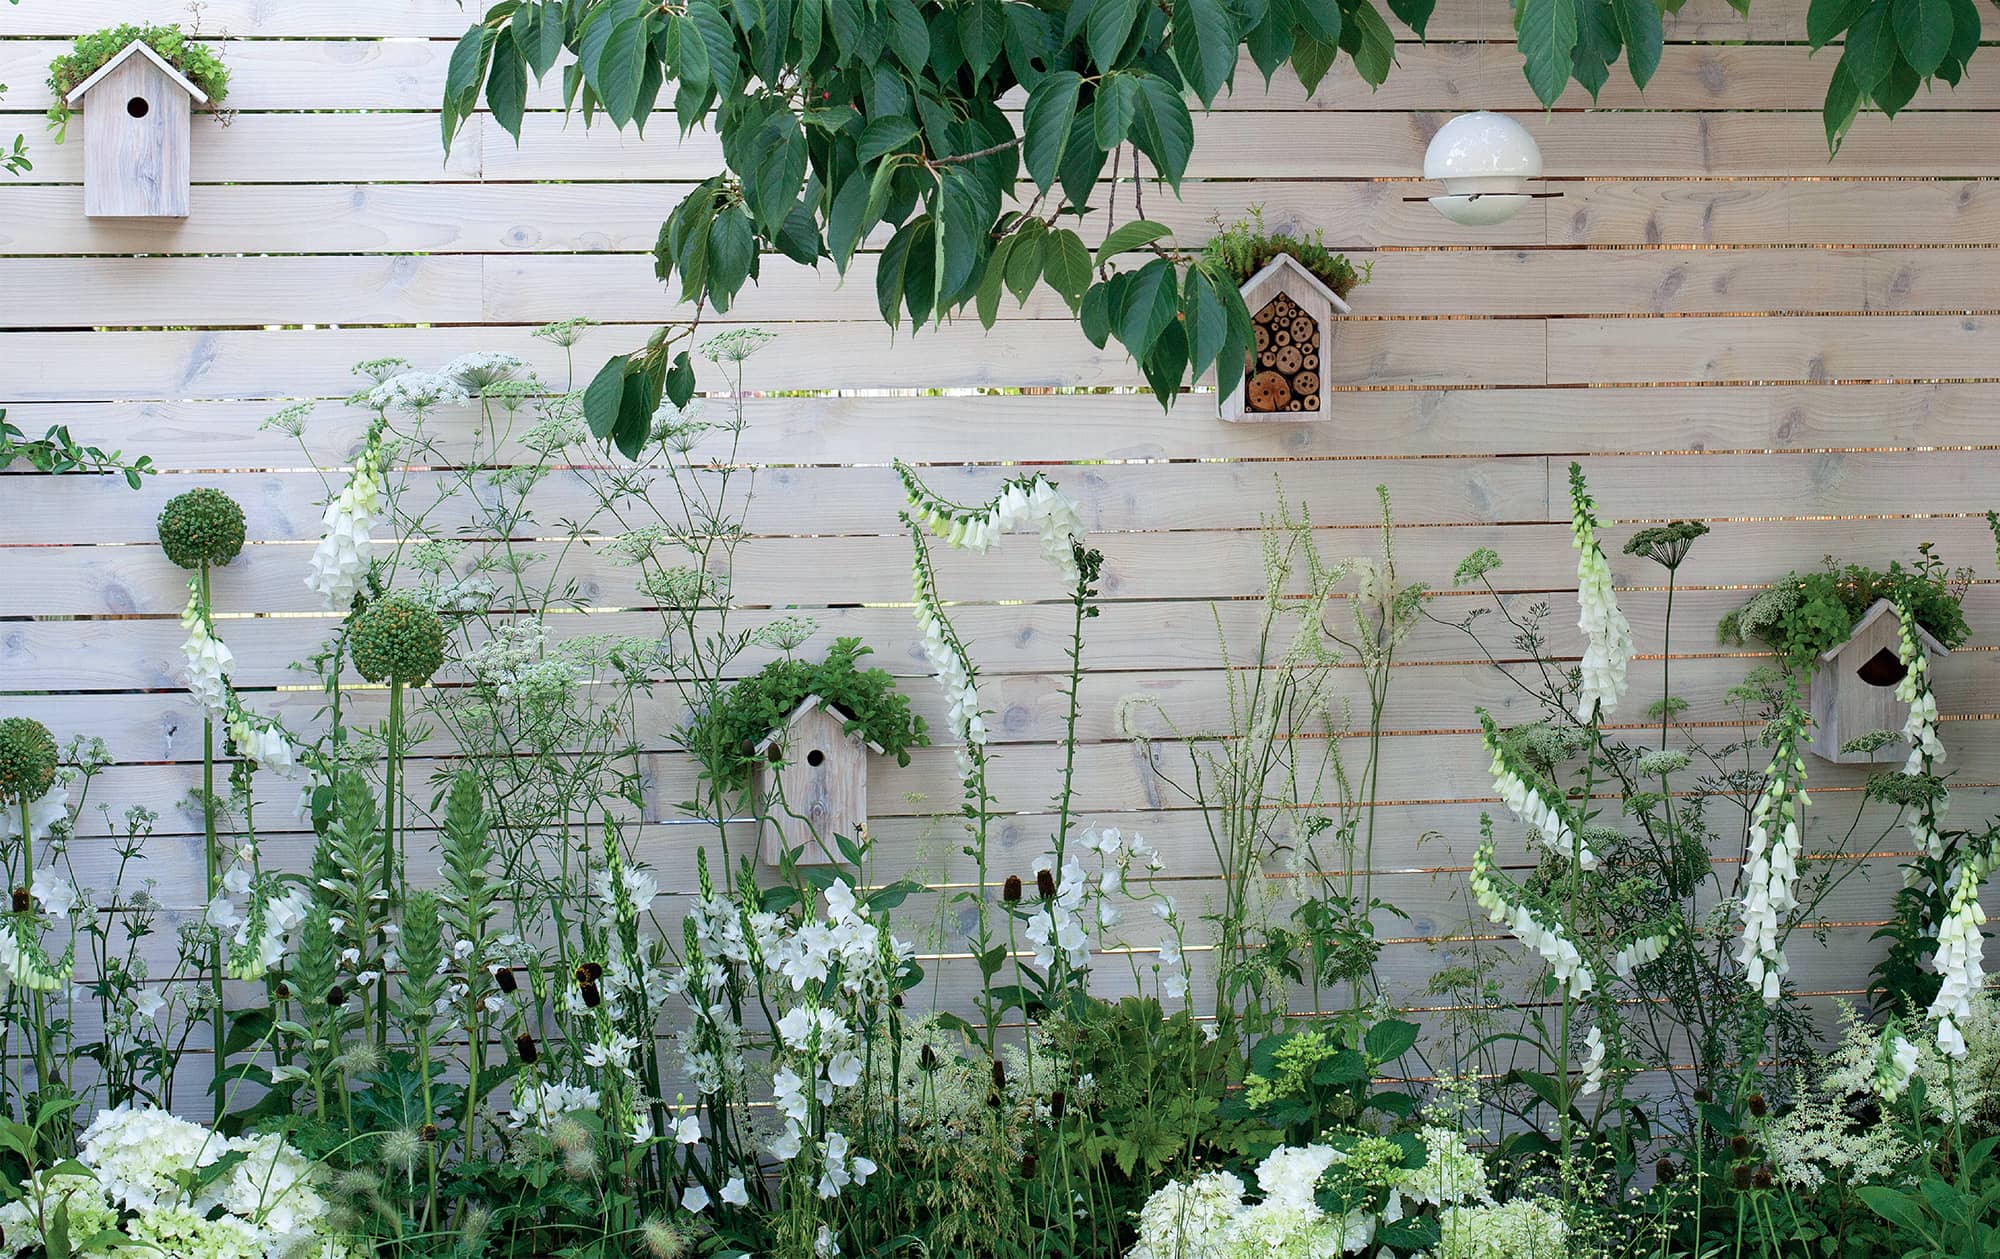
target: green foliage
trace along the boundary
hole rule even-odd
[[[757,758],[753,746],[778,728],[803,700],[815,695],[850,718],[844,729],[874,743],[901,765],[909,764],[909,749],[929,744],[925,721],[911,710],[908,698],[896,691],[894,679],[883,669],[858,667],[859,660],[873,651],[856,637],[837,638],[824,660],[814,664],[788,657],[773,662],[728,690],[716,705],[693,722],[686,735],[687,745],[701,757],[708,771],[729,791],[747,787]]]
[[[0,407],[0,473],[6,472],[16,460],[24,461],[30,466],[47,474],[120,471],[132,489],[140,489],[143,476],[155,474],[151,456],[142,456],[127,464],[119,451],[106,452],[95,446],[85,446],[75,442],[66,425],[51,426],[40,439],[28,440],[22,430],[5,420],[5,409]]]
[[[202,487],[179,494],[168,502],[158,518],[157,533],[163,550],[170,561],[185,569],[228,564],[240,553],[246,537],[246,522],[243,510],[226,492],[210,487]]]
[[[1323,231],[1315,230],[1308,238],[1267,230],[1261,205],[1250,206],[1250,217],[1221,227],[1202,249],[1201,258],[1213,275],[1230,278],[1239,286],[1281,254],[1290,256],[1335,293],[1344,298],[1357,286],[1367,281],[1371,264],[1358,270],[1344,255],[1326,249]]]
[[[1947,571],[1926,543],[1912,568],[1893,560],[1886,572],[1855,564],[1842,565],[1829,556],[1823,568],[1804,574],[1792,573],[1741,608],[1724,617],[1718,629],[1722,642],[1740,644],[1755,638],[1771,646],[1788,669],[1810,674],[1822,654],[1846,639],[1867,609],[1882,598],[1911,609],[1922,627],[1949,651],[1964,642],[1970,632],[1960,606],[1971,577],[1970,570]]]
[[[48,86],[54,98],[48,113],[53,126],[63,127],[71,112],[64,98],[134,41],[144,42],[210,97],[210,107],[219,107],[227,95],[230,73],[209,44],[193,41],[176,26],[126,23],[77,38],[71,51],[58,57],[50,65]]]

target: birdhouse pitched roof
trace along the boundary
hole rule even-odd
[[[853,719],[837,707],[816,695],[808,695],[787,715],[779,726],[773,729],[755,745],[754,752],[758,755],[765,755],[803,715],[814,709],[821,710],[845,726],[851,724]],[[885,750],[875,742],[864,738],[864,742],[869,749],[879,755],[885,754]]]
[[[151,61],[198,104],[208,104],[210,98],[205,92],[174,67],[143,40],[135,39],[64,97],[65,103],[73,106],[80,102],[96,85],[134,55],[140,55]]]
[[[1302,282],[1327,301],[1336,312],[1347,315],[1351,310],[1349,304],[1289,254],[1279,254],[1240,287],[1247,291],[1254,290],[1268,281],[1278,280],[1281,285],[1294,280]]]
[[[1846,649],[1848,645],[1884,615],[1897,615],[1896,605],[1886,599],[1878,599],[1855,624],[1847,638],[1822,653],[1821,662],[1829,662]],[[1912,626],[1921,644],[1929,654],[1943,656],[1949,651],[1919,623]]]

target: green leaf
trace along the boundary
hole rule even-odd
[[[959,9],[959,32],[960,44],[968,65],[973,69],[975,78],[982,77],[1002,52],[1007,30],[1006,17],[998,0],[974,0]]]
[[[643,19],[634,18],[618,23],[611,31],[598,60],[592,85],[614,126],[622,127],[632,120],[636,108],[650,46],[647,24]]]
[[[1348,48],[1358,71],[1369,84],[1378,87],[1385,82],[1394,60],[1395,44],[1393,31],[1367,0],[1361,0],[1349,16],[1351,24],[1344,32],[1342,46]]]
[[[490,47],[490,31],[481,25],[470,28],[458,41],[449,60],[443,97],[444,107],[442,113],[444,142],[448,148],[460,123],[471,115],[479,86],[484,77],[487,54]]]
[[[1636,85],[1643,89],[1656,71],[1661,59],[1663,46],[1663,27],[1656,0],[1611,0],[1619,34],[1625,47],[1628,68]]]
[[[930,39],[928,30],[916,6],[906,0],[893,0],[886,7],[887,20],[885,35],[892,52],[912,75],[921,74],[929,61],[930,53]],[[810,57],[803,60],[810,65]]]
[[[1152,261],[1136,273],[1118,309],[1113,310],[1118,338],[1134,356],[1144,361],[1156,341],[1169,325],[1175,323],[1179,308],[1178,278],[1173,262],[1160,257]]]
[[[600,439],[608,439],[616,426],[624,385],[624,377],[629,361],[628,357],[620,356],[605,363],[585,391],[583,401],[585,419],[593,435]]]
[[[1042,193],[1047,193],[1057,178],[1063,154],[1074,126],[1082,76],[1071,70],[1060,70],[1045,75],[1028,97],[1023,116],[1023,160],[1029,174]]]
[[[1004,283],[1004,273],[1007,262],[1018,241],[1017,237],[1009,236],[998,242],[990,256],[976,294],[975,307],[977,315],[983,328],[991,330],[996,321]]]
[[[1980,46],[1982,23],[1976,6],[1972,0],[1951,0],[1954,17],[1954,32],[1949,57],[1962,65],[1968,62]]]
[[[1849,29],[1842,62],[1862,95],[1871,95],[1894,65],[1898,51],[1892,24],[1892,0],[1873,0],[1870,6]]]
[[[1009,255],[1004,271],[1004,282],[1019,304],[1024,306],[1035,285],[1041,279],[1047,243],[1047,228],[1039,219],[1028,219],[1014,239],[1015,247]]]
[[[1619,57],[1623,45],[1613,8],[1614,0],[1578,0],[1580,25],[1578,42],[1572,60],[1573,79],[1589,92],[1594,102],[1609,77],[1611,64]]]
[[[870,121],[864,129],[857,148],[856,160],[864,165],[898,149],[917,136],[918,128],[914,120],[908,117],[878,117]]]
[[[1245,43],[1268,88],[1276,74],[1290,57],[1297,41],[1298,25],[1290,0],[1271,0],[1263,21],[1248,33]]]
[[[1576,0],[1522,0],[1517,42],[1525,61],[1525,72],[1532,89],[1544,106],[1553,107],[1564,91],[1572,75],[1573,57],[1579,37],[1579,15]]]
[[[1364,1047],[1370,1059],[1377,1063],[1392,1062],[1405,1054],[1416,1044],[1420,1031],[1418,1025],[1403,1020],[1387,1019],[1371,1025],[1364,1036]]]
[[[750,215],[745,206],[739,203],[731,206],[717,214],[709,232],[708,251],[708,292],[716,312],[726,312],[735,295],[749,277],[756,258],[756,246]]]
[[[1049,285],[1063,297],[1073,312],[1077,310],[1090,283],[1091,271],[1091,254],[1077,233],[1068,229],[1059,229],[1051,234],[1043,266],[1044,277]]]
[[[1866,1206],[1891,1224],[1906,1231],[1913,1236],[1920,1235],[1926,1231],[1929,1221],[1920,1199],[1897,1190],[1882,1186],[1863,1186],[1853,1191]]]
[[[516,43],[510,39],[496,40],[486,87],[486,98],[495,118],[518,143],[527,90],[527,69]]]
[[[1809,47],[1816,50],[1826,45],[1846,31],[1868,7],[1870,0],[1811,0],[1807,16],[1807,31]]]
[[[1420,36],[1424,36],[1428,21],[1434,10],[1436,0],[1388,0],[1391,11]]]
[[[1099,248],[1096,257],[1096,264],[1101,266],[1114,256],[1143,246],[1171,235],[1171,229],[1163,223],[1143,219],[1131,221],[1118,226],[1109,233]]]
[[[663,393],[677,407],[685,408],[692,401],[696,380],[689,353],[683,349],[676,357],[672,367],[665,376]]]
[[[1955,22],[1950,0],[1892,0],[1892,21],[1898,45],[1904,60],[1919,77],[1930,77],[1952,49]]]
[[[709,85],[720,93],[734,92],[739,83],[739,69],[734,31],[728,20],[710,0],[690,0],[686,8],[686,16],[701,36],[709,61]]]
[[[1079,323],[1085,336],[1097,349],[1103,349],[1108,343],[1110,335],[1109,284],[1101,282],[1091,286],[1086,292],[1079,308]]]
[[[527,66],[538,79],[546,75],[560,57],[565,32],[563,10],[558,0],[544,0],[518,12],[510,27]]]
[[[919,223],[927,225],[927,220],[913,220],[896,231],[878,259],[877,276],[877,290],[878,308],[886,322],[893,327],[899,322],[912,245],[917,240]]]
[[[806,140],[796,115],[787,110],[773,110],[757,131],[748,150],[749,170],[743,182],[744,195],[759,227],[769,236],[779,231],[797,202],[804,184],[808,157]]]
[[[1118,56],[1126,43],[1141,9],[1141,0],[1095,0],[1087,25],[1087,44],[1093,63],[1101,70],[1112,70],[1116,65]]]
[[[1152,160],[1159,174],[1177,191],[1193,149],[1193,124],[1186,102],[1172,84],[1157,75],[1143,74],[1139,80],[1141,90],[1135,114],[1133,143]]]
[[[993,220],[982,212],[972,176],[962,167],[947,167],[940,186],[938,213],[934,216],[936,263],[933,272],[934,289],[926,296],[925,309],[936,307],[939,311],[967,297],[980,254]]]
[[[1221,349],[1228,330],[1227,313],[1216,291],[1216,284],[1203,269],[1197,267],[1190,270],[1183,284],[1182,317],[1187,339],[1187,355],[1192,374],[1197,380],[1214,362]]]
[[[1163,409],[1170,409],[1178,395],[1187,364],[1187,345],[1184,333],[1178,321],[1170,321],[1141,362],[1141,368],[1153,392]]]
[[[1337,39],[1323,42],[1302,33],[1296,41],[1292,57],[1292,64],[1308,96],[1314,93],[1338,57]]]
[[[1836,66],[1828,88],[1823,108],[1823,120],[1830,156],[1837,154],[1845,135],[1858,113],[1862,95],[1843,58]]]
[[[1234,21],[1222,0],[1175,0],[1172,16],[1172,32],[1174,52],[1183,74],[1204,105],[1210,105],[1235,68],[1240,40]]]
[[[1913,97],[1921,84],[1921,80],[1914,70],[1899,56],[1893,65],[1890,72],[1876,88],[1872,98],[1876,106],[1892,118],[1905,107]]]
[[[1108,152],[1127,138],[1136,111],[1140,87],[1136,76],[1126,73],[1115,73],[1106,76],[1100,81],[1094,100],[1093,135],[1098,148]]]

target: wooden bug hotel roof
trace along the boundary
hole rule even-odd
[[[1312,292],[1327,302],[1336,313],[1347,314],[1352,310],[1349,304],[1289,254],[1279,254],[1240,286],[1245,294],[1261,294],[1266,290],[1267,282],[1278,281],[1269,288],[1284,288],[1290,280],[1295,279],[1309,286]]]

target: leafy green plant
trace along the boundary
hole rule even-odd
[[[50,65],[48,85],[54,98],[49,109],[50,124],[58,130],[58,143],[72,113],[65,97],[135,41],[143,42],[208,95],[211,109],[219,106],[227,94],[230,73],[209,44],[193,40],[176,26],[126,23],[78,37],[71,51],[57,57]]]
[[[858,667],[859,660],[873,651],[853,636],[836,639],[824,660],[812,664],[789,656],[772,662],[756,674],[736,684],[692,723],[685,738],[690,747],[704,750],[704,764],[715,765],[726,790],[740,790],[748,785],[757,758],[753,746],[784,723],[801,702],[814,695],[848,717],[845,732],[860,735],[906,766],[910,761],[909,749],[929,744],[924,718],[912,712],[908,698],[896,691],[894,679],[883,669]]]
[[[1753,638],[1771,645],[1787,669],[1810,674],[1822,654],[1847,638],[1862,615],[1876,602],[1884,599],[1912,610],[1919,624],[1949,651],[1962,643],[1970,632],[1960,607],[1971,578],[1970,569],[1947,570],[1926,542],[1912,567],[1893,561],[1885,572],[1857,564],[1843,565],[1828,556],[1822,569],[1803,574],[1793,573],[1722,620],[1718,629],[1723,642],[1742,644]]]
[[[98,447],[79,444],[64,425],[51,426],[41,438],[29,440],[22,430],[5,419],[5,409],[0,407],[0,473],[4,473],[19,459],[42,473],[55,474],[70,472],[120,472],[134,490],[141,488],[142,478],[155,472],[150,455],[127,462],[118,450],[107,452]]]
[[[1355,287],[1368,281],[1372,263],[1357,269],[1345,255],[1326,249],[1323,230],[1314,230],[1308,237],[1267,229],[1262,205],[1250,206],[1250,217],[1222,226],[1201,251],[1202,260],[1242,284],[1281,254],[1290,256],[1335,293],[1344,299]]]

